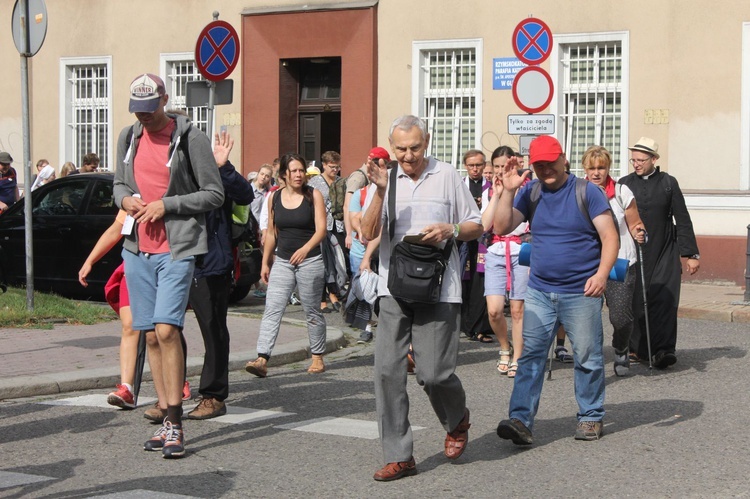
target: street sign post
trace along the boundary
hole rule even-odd
[[[533,17],[522,20],[516,27],[513,33],[512,44],[514,52],[519,59],[525,63],[531,65],[538,65],[548,58],[551,52],[553,40],[551,30],[542,20]]]
[[[213,15],[214,20],[203,29],[198,37],[195,50],[195,56],[196,64],[201,74],[207,79],[208,95],[207,135],[209,139],[213,139],[213,115],[217,82],[224,80],[231,74],[239,61],[240,49],[240,42],[236,30],[227,22],[218,20],[219,13],[214,10]]]
[[[26,269],[26,300],[27,310],[34,311],[34,301],[33,231],[32,216],[32,199],[29,179],[32,179],[31,166],[30,127],[29,110],[28,58],[34,56],[40,49],[46,37],[47,27],[47,12],[44,0],[17,0],[12,13],[12,31],[14,42],[21,57],[21,90],[24,157],[24,209],[25,231]]]
[[[554,85],[550,76],[544,69],[536,66],[527,66],[518,73],[513,81],[512,90],[513,98],[518,107],[527,112],[533,114],[541,111],[547,107],[552,99],[554,91]]]

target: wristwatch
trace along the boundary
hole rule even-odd
[[[453,227],[453,238],[456,239],[457,239],[460,231],[460,225],[458,224],[454,224]]]
[[[688,257],[690,259],[700,260],[700,254],[694,254]]]

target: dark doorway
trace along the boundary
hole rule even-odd
[[[315,161],[319,165],[321,153],[331,150],[340,152],[341,144],[341,57],[323,57],[323,58],[299,59],[282,61],[281,97],[282,107],[280,111],[280,139],[281,152],[288,151],[293,144],[308,161]],[[299,131],[295,137],[289,136],[292,129]]]

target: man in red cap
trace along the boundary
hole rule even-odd
[[[605,379],[603,353],[602,304],[607,278],[618,254],[619,236],[614,224],[606,196],[597,186],[566,172],[566,159],[559,142],[551,136],[540,136],[530,144],[530,161],[538,178],[521,187],[528,174],[517,175],[518,162],[515,156],[509,159],[494,187],[503,190],[495,213],[494,230],[498,235],[507,233],[524,221],[529,220],[533,238],[529,281],[524,313],[523,334],[524,343],[509,405],[509,420],[501,421],[497,429],[498,436],[519,445],[532,445],[532,429],[542,390],[546,357],[559,327],[563,323],[572,344],[575,361],[574,373],[576,398],[579,406],[575,438],[579,440],[595,440],[601,437],[603,428]]]
[[[375,160],[376,162],[380,159],[384,160],[386,164],[391,160],[390,156],[387,150],[381,147],[376,146],[369,152],[368,157],[363,165],[348,176],[346,182],[346,191],[344,203],[344,221],[346,233],[345,243],[347,248],[351,249],[352,243],[352,228],[349,211],[349,206],[353,193],[368,185],[369,181],[367,177],[367,166],[370,161]],[[352,268],[352,274],[356,274],[356,269]]]

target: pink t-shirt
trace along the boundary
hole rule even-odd
[[[170,172],[167,166],[170,142],[172,133],[176,125],[174,120],[170,120],[168,125],[158,132],[152,132],[144,131],[139,142],[137,151],[134,161],[134,168],[135,180],[144,202],[149,203],[163,198],[169,184]],[[169,246],[163,218],[155,222],[138,223],[138,234],[139,250],[144,253],[156,254],[169,252]]]

